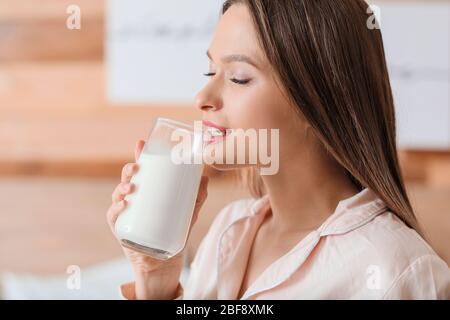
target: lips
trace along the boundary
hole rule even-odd
[[[215,143],[224,140],[224,139],[227,135],[229,133],[229,129],[219,125],[211,121],[207,120],[203,120],[202,122],[205,128],[205,140],[208,144],[213,143]]]

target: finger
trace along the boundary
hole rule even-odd
[[[115,203],[111,205],[107,212],[107,221],[113,233],[115,232],[115,228],[114,227],[118,217],[123,210],[124,210],[127,204],[126,200],[122,200],[122,201]]]
[[[137,162],[140,155],[144,147],[145,143],[145,141],[143,140],[139,140],[136,142],[135,151],[135,161]]]
[[[128,163],[123,167],[121,175],[121,182],[130,182],[131,178],[136,172],[138,168],[138,165],[135,163]]]
[[[132,184],[128,182],[123,182],[118,185],[117,185],[112,194],[112,202],[115,203],[120,201],[123,200],[126,195],[132,193],[133,191],[133,184]]]

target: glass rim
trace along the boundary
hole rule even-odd
[[[162,123],[174,129],[179,129],[187,131],[190,133],[194,133],[194,129],[192,125],[187,124],[180,121],[175,120],[167,118],[161,117],[157,117],[155,120],[156,123]]]

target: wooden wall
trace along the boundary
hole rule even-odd
[[[189,121],[200,117],[200,113],[188,104],[165,106],[155,103],[151,109],[146,106],[112,106],[105,98],[104,36],[105,0],[77,0],[81,10],[82,21],[81,30],[70,30],[66,28],[66,7],[73,2],[68,0],[0,0],[0,147],[0,175],[69,175],[106,176],[115,175],[124,162],[131,161],[135,140],[146,137],[156,115]],[[402,161],[406,178],[440,184],[450,183],[448,153],[430,153],[402,151]],[[424,163],[431,164],[427,168]]]
[[[117,174],[117,170],[124,162],[132,160],[135,140],[147,137],[155,116],[171,117],[180,120],[190,121],[199,117],[199,113],[188,104],[164,106],[156,103],[150,109],[145,106],[113,106],[105,98],[105,69],[103,61],[104,49],[104,22],[105,0],[81,0],[77,2],[81,9],[81,30],[70,30],[66,28],[66,8],[73,1],[59,0],[20,0],[0,0],[0,146],[0,175],[90,175],[100,176]]]
[[[66,7],[73,2],[66,0],[44,0],[37,2],[33,0],[0,0],[0,146],[0,175],[74,175],[103,176],[114,175],[124,162],[131,160],[135,140],[146,137],[155,116],[164,116],[189,121],[200,117],[200,113],[189,105],[162,106],[156,103],[150,108],[143,106],[113,106],[106,101],[105,93],[104,40],[105,0],[81,0],[77,2],[81,9],[82,22],[81,30],[70,30],[66,28]],[[406,178],[440,184],[450,182],[448,154],[433,153],[431,159],[429,153],[404,151],[402,157]],[[424,167],[424,158],[430,167]]]

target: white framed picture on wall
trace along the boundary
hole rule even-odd
[[[106,42],[107,98],[111,103],[131,105],[135,104],[164,103],[185,103],[190,102],[195,94],[206,81],[203,73],[207,72],[208,65],[206,53],[217,23],[220,17],[220,11],[223,0],[191,0],[187,1],[171,0],[158,1],[152,0],[107,0]]]

